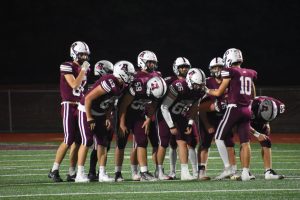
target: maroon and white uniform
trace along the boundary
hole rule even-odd
[[[160,76],[160,73],[155,71],[150,73],[147,73],[142,71],[138,71],[135,75],[133,81],[130,86],[128,92],[135,97],[127,109],[126,118],[126,127],[133,132],[135,141],[137,147],[142,147],[146,148],[148,144],[148,136],[152,146],[156,148],[158,144],[157,135],[154,128],[150,128],[150,131],[147,138],[144,128],[141,128],[145,120],[145,117],[147,113],[147,105],[151,104],[152,99],[149,98],[146,93],[147,85],[147,81],[153,77]],[[118,147],[121,149],[125,147],[127,140],[125,141],[121,139],[118,143]]]
[[[100,86],[107,93],[103,95],[92,101],[92,116],[95,118],[96,122],[95,130],[92,132],[87,121],[86,115],[85,104],[85,95],[81,98],[79,106],[78,105],[79,115],[78,119],[82,140],[82,144],[86,146],[91,146],[93,143],[93,133],[96,136],[97,144],[107,146],[108,142],[109,133],[106,129],[105,123],[106,119],[106,112],[109,108],[109,107],[113,105],[117,97],[121,95],[125,85],[120,84],[118,80],[115,76],[109,74],[102,77],[97,81],[87,93],[87,96],[91,91]]]
[[[257,78],[257,72],[251,69],[235,67],[230,68],[226,68],[222,70],[221,75],[223,79],[231,79],[228,88],[228,105],[225,113],[220,123],[216,132],[215,139],[224,140],[228,135],[234,126],[236,125],[240,140],[240,143],[244,143],[249,141],[249,135],[251,114],[250,105],[252,97],[252,88],[253,80]]]
[[[193,147],[195,147],[197,142],[195,139],[194,133],[188,135],[184,134],[186,128],[188,124],[187,112],[190,108],[194,102],[199,101],[206,94],[198,91],[190,90],[185,79],[178,79],[173,81],[169,87],[169,91],[177,98],[168,106],[168,111],[172,119],[173,124],[179,129],[179,133],[176,137],[176,140],[183,140]],[[166,112],[162,109],[161,112],[158,112],[158,126],[159,144],[164,147],[168,147],[169,142],[171,135],[170,131],[171,125],[169,125],[170,121],[164,118],[162,112]],[[165,97],[168,98],[170,97]]]
[[[60,92],[62,100],[61,105],[62,105],[61,112],[62,117],[63,121],[64,135],[64,143],[70,146],[74,141],[80,145],[80,139],[78,127],[77,111],[77,107],[80,100],[83,95],[84,89],[85,84],[86,86],[86,76],[79,87],[74,89],[70,86],[65,78],[65,75],[70,74],[76,78],[79,74],[81,70],[80,66],[74,62],[65,62],[60,65]]]
[[[176,149],[177,147],[176,137],[175,135],[171,135],[169,141],[169,143],[172,149]],[[173,81],[177,80],[178,78],[178,77],[174,75],[175,76],[169,76],[164,78],[165,81],[167,85],[171,85]],[[160,118],[156,117],[157,121],[157,124],[161,124],[159,122],[159,120],[163,120],[164,122],[164,120],[161,116]],[[158,109],[156,115],[157,117],[157,114],[161,112],[160,109]],[[158,129],[157,132],[159,135],[159,127],[156,128]],[[160,140],[159,143],[160,144],[161,144]],[[160,138],[160,136],[157,137]]]
[[[264,120],[260,115],[261,111],[263,111],[259,109],[265,109],[264,107],[260,107],[260,104],[265,100],[270,100],[276,103],[276,108],[273,107],[272,114],[274,114],[274,119],[279,115],[283,114],[285,111],[285,104],[283,103],[279,100],[271,97],[265,96],[257,96],[252,102],[251,110],[252,110],[251,126],[257,131],[264,134],[268,136],[268,139],[261,142],[260,143],[262,147],[266,147],[271,148],[270,130],[269,121]]]

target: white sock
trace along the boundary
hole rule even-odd
[[[197,173],[198,169],[197,168],[197,155],[195,149],[191,148],[188,149],[188,155],[189,153],[188,157],[190,162],[191,162],[193,173]]]
[[[238,172],[237,171],[237,165],[232,165],[231,167],[234,173]]]
[[[115,166],[115,172],[121,172],[122,170],[122,166]]]
[[[99,176],[101,173],[101,175],[105,174],[105,166],[99,166]]]
[[[148,167],[147,166],[143,166],[141,167],[140,168],[141,172],[144,173],[142,172],[147,172],[148,171]]]
[[[177,154],[176,149],[174,149],[170,148],[169,151],[170,167],[170,171],[176,173],[176,166]]]
[[[53,166],[51,171],[53,172],[55,170],[59,170],[60,164],[56,162],[54,162]]]
[[[159,174],[163,174],[163,166],[161,165],[157,165],[158,172]]]
[[[187,173],[188,172],[189,174],[188,164],[181,164],[181,173]]]
[[[69,175],[72,176],[76,174],[76,172],[75,167],[69,167]]]
[[[223,162],[225,168],[228,168],[230,165],[228,155],[227,149],[225,145],[224,140],[221,140],[215,139],[215,142],[218,149],[218,151]]]
[[[249,173],[249,168],[243,168],[242,174],[243,173]]]
[[[78,170],[77,168],[78,171],[78,174],[84,174],[84,166],[78,166]]]

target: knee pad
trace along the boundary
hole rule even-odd
[[[262,148],[263,147],[271,148],[272,144],[271,145],[271,140],[267,139],[267,140],[260,142]]]

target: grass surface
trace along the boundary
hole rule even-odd
[[[56,149],[46,150],[0,150],[0,199],[86,199],[145,199],[149,200],[154,199],[254,199],[300,199],[300,144],[274,144],[272,148],[273,152],[273,169],[287,177],[282,180],[265,181],[263,174],[263,164],[260,153],[260,145],[252,144],[252,151],[251,172],[256,176],[256,180],[246,182],[226,180],[222,181],[180,181],[179,179],[172,181],[144,182],[134,182],[130,180],[129,148],[126,149],[125,160],[123,167],[123,174],[125,181],[121,183],[100,183],[96,182],[83,184],[75,183],[53,183],[47,176],[55,157]],[[208,175],[212,177],[217,176],[223,169],[222,162],[220,158],[215,145],[213,145],[210,152],[210,156],[208,166]],[[108,157],[107,171],[112,176],[114,172],[114,151],[110,150]],[[67,155],[62,164],[60,171],[61,176],[65,181],[68,170],[69,159]],[[38,145],[59,145],[56,143],[22,143],[22,145],[29,145],[33,146]],[[150,172],[154,172],[154,166],[150,158],[150,147],[149,150],[148,158]],[[166,172],[169,171],[169,160],[167,156],[164,164]],[[89,166],[89,156],[88,158],[85,171],[88,172]],[[178,178],[181,171],[177,171]],[[0,145],[8,145],[1,142]],[[238,152],[238,146],[236,146],[236,152]],[[180,169],[178,162],[177,169]]]

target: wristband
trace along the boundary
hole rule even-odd
[[[260,136],[260,133],[256,131],[252,134],[257,138]]]
[[[194,120],[190,119],[188,122],[188,125],[192,125],[191,126],[194,124]]]

